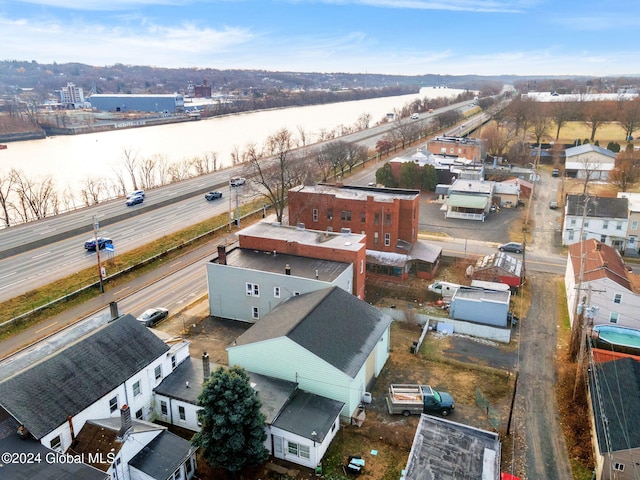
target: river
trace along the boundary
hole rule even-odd
[[[284,128],[292,132],[296,142],[300,142],[300,130],[304,131],[307,145],[317,142],[323,132],[339,131],[341,127],[353,128],[362,114],[371,115],[371,126],[377,124],[386,114],[402,107],[417,98],[453,97],[465,90],[425,87],[418,94],[345,102],[325,105],[298,107],[265,111],[251,112],[190,122],[70,136],[57,136],[44,139],[10,143],[7,149],[0,152],[0,177],[5,176],[12,167],[24,172],[25,177],[37,182],[48,176],[53,177],[55,192],[68,198],[72,196],[77,200],[88,179],[102,179],[113,185],[117,171],[124,172],[124,154],[126,150],[140,159],[162,157],[170,164],[216,153],[219,168],[231,165],[233,151],[243,152],[248,144],[263,145],[269,136]]]

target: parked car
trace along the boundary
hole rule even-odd
[[[411,119],[414,120],[418,120],[420,118],[418,113],[415,113],[411,115]]]
[[[498,246],[498,249],[502,252],[509,252],[520,253],[524,251],[524,246],[522,243],[516,242],[507,242],[509,243],[502,244]]]
[[[97,241],[99,249],[104,249],[107,245],[112,246],[113,244],[112,239],[103,237],[98,237]],[[96,238],[91,238],[84,243],[84,248],[89,251],[96,251]]]
[[[555,168],[552,171],[552,177],[559,177],[559,169]]]
[[[135,196],[140,196],[144,198],[145,197],[145,193],[144,190],[138,190],[128,193],[126,198],[129,199]]]
[[[230,185],[233,187],[235,187],[243,185],[246,183],[246,179],[242,177],[234,177],[230,179]]]
[[[140,195],[135,195],[126,200],[126,204],[127,206],[131,206],[143,203],[144,199],[144,197]]]
[[[146,327],[152,327],[168,316],[168,310],[165,308],[151,308],[144,311],[141,315],[137,317],[137,320],[144,323]]]
[[[205,194],[205,199],[209,201],[222,198],[222,193],[218,191],[211,191]]]
[[[550,209],[558,209],[558,202],[556,201],[550,201],[549,206]]]

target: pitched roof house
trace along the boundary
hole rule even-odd
[[[620,251],[625,249],[628,226],[628,198],[597,197],[581,194],[579,195],[567,195],[566,199],[565,212],[562,231],[562,245],[570,245],[588,239],[595,239]]]
[[[640,404],[637,400],[640,395],[640,362],[628,357],[622,359],[594,364],[589,370],[589,387],[592,433],[594,441],[596,466],[595,471],[597,480],[633,480],[637,478],[637,459],[640,454],[640,429],[638,423],[640,416]]]
[[[128,413],[133,411],[136,419],[141,420],[151,419],[154,414],[151,408],[154,387],[158,385],[188,353],[188,343],[179,343],[171,348],[132,316],[126,315],[102,326],[0,382],[0,405],[38,440],[46,447],[59,452],[66,452],[88,421],[113,418],[119,422],[120,411],[126,404]],[[124,460],[116,455],[113,463],[122,464]]]
[[[607,180],[610,171],[615,167],[616,154],[610,150],[591,144],[588,143],[581,145],[569,148],[565,150],[565,175],[571,177],[581,179],[589,178],[591,180]]]
[[[565,274],[565,288],[570,319],[573,324],[578,304],[582,303],[593,312],[592,324],[612,323],[621,326],[633,328],[640,328],[640,318],[637,313],[640,309],[640,295],[634,292],[622,258],[616,249],[592,239],[571,245],[569,249]]]
[[[348,418],[356,413],[367,388],[380,373],[388,357],[391,318],[374,307],[335,287],[293,297],[281,304],[239,337],[233,346],[227,348],[229,365],[240,365],[249,371],[297,383],[302,390],[336,400],[345,404],[341,415]]]

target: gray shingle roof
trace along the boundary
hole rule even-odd
[[[391,322],[391,318],[374,307],[337,287],[332,287],[293,297],[277,306],[236,340],[236,345],[244,345],[285,336],[333,366],[353,378],[358,372]]]
[[[36,438],[40,438],[65,422],[69,415],[75,415],[92,404],[169,350],[168,346],[130,314],[108,324],[20,373],[0,382],[0,404],[31,431]]]
[[[590,196],[586,206],[587,206],[586,216],[589,218],[609,218],[628,219],[628,198],[598,197]],[[581,194],[579,195],[567,195],[567,215],[576,216],[582,216],[584,213],[585,200],[586,196]]]
[[[177,469],[196,449],[190,446],[190,442],[168,431],[164,431],[143,448],[128,464],[145,473],[155,479],[169,479]]]
[[[590,152],[595,152],[609,157],[616,158],[616,153],[609,150],[596,145],[587,143],[577,146],[569,148],[565,150],[565,155],[568,160],[571,157]]]
[[[590,391],[594,412],[596,431],[600,453],[604,454],[607,445],[605,431],[603,424],[607,424],[609,437],[609,447],[612,452],[627,450],[640,447],[640,404],[637,400],[640,396],[640,362],[629,357],[613,361],[598,363],[590,372]]]
[[[277,418],[273,423],[274,426],[308,439],[322,442],[331,430],[345,403],[299,390],[287,405],[282,409]],[[316,434],[314,439],[313,431]]]

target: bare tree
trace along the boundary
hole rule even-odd
[[[632,187],[636,185],[640,179],[640,156],[635,152],[632,144],[629,144],[625,150],[625,151],[619,153],[616,159],[616,166],[609,174],[609,181],[614,185],[624,192],[628,191]]]
[[[372,120],[372,115],[368,113],[362,113],[358,118],[356,122],[356,128],[361,131],[369,128],[371,120]]]
[[[300,146],[306,146],[307,141],[307,137],[306,132],[303,125],[298,125],[297,128],[299,134],[300,140]]]
[[[169,176],[171,182],[177,182],[186,179],[190,177],[190,171],[192,167],[191,162],[186,159],[181,160],[181,161],[173,163],[168,167],[167,172]]]
[[[541,145],[542,138],[546,136],[550,127],[551,123],[551,119],[539,108],[531,117],[531,127],[534,138],[537,145]]]
[[[132,184],[132,189],[137,191],[138,187],[138,183],[136,178],[136,174],[138,169],[139,160],[136,153],[134,153],[130,147],[125,147],[123,151],[122,163],[131,180]]]
[[[589,102],[586,102],[583,108],[583,116],[585,119],[585,123],[591,128],[591,134],[589,138],[591,142],[594,142],[595,136],[598,128],[610,118],[607,106],[604,102],[593,101]]]
[[[44,177],[40,182],[29,178],[22,172],[16,170],[15,175],[15,191],[18,196],[19,202],[19,206],[18,210],[24,221],[44,218],[57,207],[57,201],[53,178],[49,176]]]
[[[566,125],[566,123],[573,119],[575,115],[575,104],[572,102],[554,102],[550,110],[550,116],[554,123],[556,128],[556,135],[555,139],[558,141],[561,129]]]
[[[321,151],[331,165],[334,176],[338,176],[338,174],[344,176],[344,171],[347,165],[348,151],[347,142],[340,140],[339,140],[325,144],[321,149]]]
[[[231,154],[232,165],[235,166],[240,164],[242,160],[242,156],[241,155],[239,146],[235,145],[234,145],[232,149]]]
[[[600,161],[596,160],[589,157],[583,157],[579,162],[581,166],[581,170],[584,171],[583,186],[583,194],[586,194],[588,189],[588,184],[595,179],[595,175],[600,169]]]
[[[346,146],[347,152],[346,163],[349,168],[349,172],[351,172],[353,167],[359,163],[361,163],[364,165],[368,157],[368,151],[367,147],[362,145],[358,145],[353,142],[347,142]]]
[[[480,136],[484,141],[486,145],[488,155],[496,157],[504,157],[507,151],[510,141],[511,135],[507,128],[500,128],[498,124],[493,123],[482,129]]]
[[[11,170],[8,174],[0,174],[0,207],[2,210],[2,222],[6,228],[11,225],[11,220],[9,212],[9,196],[12,190],[13,186],[15,182],[15,170]]]
[[[139,167],[139,176],[141,183],[141,187],[145,189],[151,188],[155,186],[156,156],[152,156],[144,159],[140,162]]]
[[[123,170],[114,168],[113,170],[115,177],[115,182],[111,186],[112,191],[113,191],[115,196],[122,196],[126,195],[127,191],[127,187],[126,182],[124,176],[126,172],[123,172]]]
[[[640,97],[637,97],[630,101],[625,101],[622,106],[620,114],[620,123],[625,132],[625,138],[628,142],[633,138],[633,134],[640,126]]]
[[[170,165],[168,158],[163,154],[157,154],[156,157],[156,174],[158,182],[160,186],[166,185],[170,183],[170,175],[169,171]]]
[[[286,196],[289,189],[308,181],[307,174],[308,170],[299,156],[292,151],[292,135],[288,129],[284,128],[268,137],[264,149],[266,158],[262,158],[255,146],[250,146],[246,153],[247,164],[246,168],[247,176],[253,183],[261,188],[257,189],[258,193],[264,197],[274,209],[276,213],[277,221],[282,222],[284,212]]]
[[[319,178],[325,183],[331,174],[332,169],[332,165],[331,158],[327,151],[322,148],[318,149],[311,151],[307,158],[312,160],[316,163],[319,174]]]
[[[84,205],[88,206],[99,203],[103,195],[107,190],[106,182],[104,178],[87,176],[84,181],[84,188],[81,189],[81,194]]]

